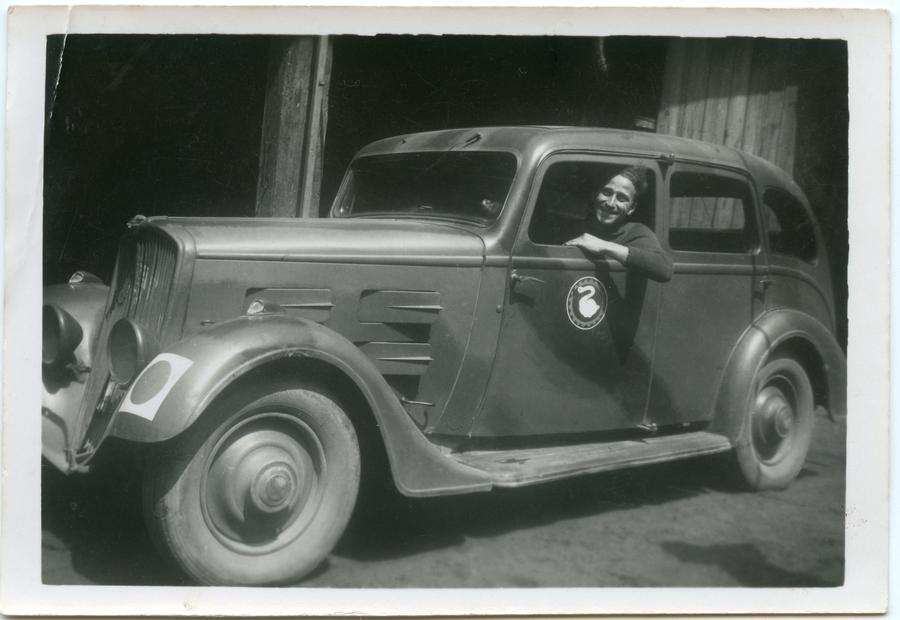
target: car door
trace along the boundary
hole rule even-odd
[[[651,184],[634,213],[649,224],[656,205],[657,165],[632,159],[573,154],[552,156],[539,167],[527,208],[516,238],[510,260],[508,285],[497,350],[483,406],[470,434],[477,436],[556,435],[638,427],[643,422],[651,376],[651,357],[660,284],[626,273],[623,265],[611,260],[591,261],[580,249],[562,244],[582,233],[592,198],[605,183],[626,166],[642,162],[651,168]]]
[[[741,172],[687,163],[675,163],[668,171],[665,189],[666,198],[661,213],[663,223],[660,240],[675,262],[673,278],[662,290],[649,409],[651,419],[659,426],[696,423],[711,420],[716,395],[729,355],[745,330],[764,309],[766,266],[761,247],[754,191],[749,179]]]

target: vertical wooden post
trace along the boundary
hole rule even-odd
[[[327,93],[330,70],[330,43],[327,37],[299,36],[284,38],[273,42],[271,49],[261,136],[259,175],[255,213],[259,217],[275,217],[317,216],[323,148],[327,117]]]
[[[324,148],[328,114],[328,94],[330,87],[331,63],[331,45],[327,36],[320,36],[317,43],[315,69],[314,67],[312,98],[309,115],[306,157],[300,204],[302,217],[318,217],[321,197],[321,184]]]

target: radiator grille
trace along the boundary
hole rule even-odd
[[[112,302],[107,312],[109,317],[114,321],[121,317],[131,318],[146,328],[151,333],[161,340],[163,335],[163,328],[166,322],[168,305],[170,300],[177,258],[177,251],[175,245],[169,238],[157,233],[140,235],[133,243],[126,243],[121,250],[117,267]]]
[[[109,383],[109,362],[106,345],[112,326],[121,318],[130,318],[140,324],[162,344],[167,340],[166,330],[174,312],[170,306],[179,258],[176,244],[170,237],[152,228],[127,237],[121,243],[103,323],[99,333],[79,417],[82,421],[91,418],[98,409],[98,413],[109,413],[114,402],[121,398],[123,390],[113,390]],[[103,415],[92,420],[83,449],[87,458],[105,433],[108,423]],[[77,438],[80,446],[84,438]]]

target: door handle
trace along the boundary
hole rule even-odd
[[[514,288],[518,283],[533,282],[542,284],[546,283],[541,279],[536,277],[530,276],[521,275],[518,271],[514,269],[510,275],[511,286]]]
[[[757,281],[756,286],[752,292],[753,298],[766,301],[768,288],[775,284],[773,279],[769,277],[763,277]]]

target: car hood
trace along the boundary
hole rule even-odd
[[[198,259],[225,259],[375,263],[395,263],[481,265],[484,258],[484,243],[476,232],[452,224],[417,220],[357,218],[345,219],[251,218],[178,218],[157,217],[148,219],[147,224],[157,227],[193,246]]]

